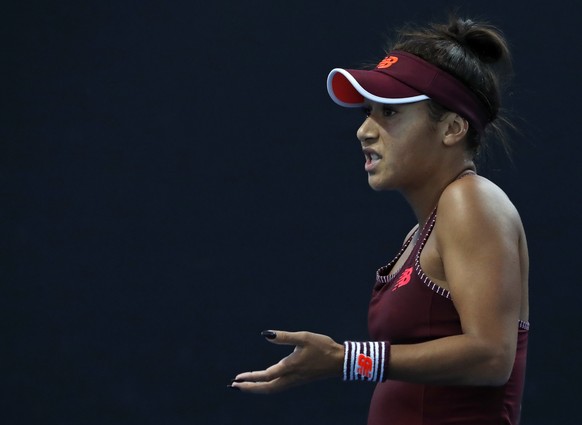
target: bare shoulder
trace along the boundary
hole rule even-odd
[[[474,235],[482,234],[486,236],[488,231],[501,232],[507,237],[513,235],[519,237],[522,232],[522,226],[519,214],[513,203],[501,188],[486,178],[477,175],[468,176],[453,182],[444,190],[438,204],[438,226],[447,233],[462,234],[468,232]]]
[[[456,301],[455,305],[467,325],[467,320],[472,321],[472,311],[477,311],[475,306],[483,300],[489,299],[487,304],[516,313],[509,320],[513,321],[519,315],[520,320],[527,321],[529,316],[528,297],[528,278],[529,260],[526,237],[518,211],[503,190],[486,178],[478,176],[467,176],[450,184],[443,192],[438,204],[437,217],[434,229],[433,251],[440,261],[440,269],[432,264],[432,273],[440,279],[439,284],[449,290]],[[430,267],[428,253],[425,257],[425,264]],[[504,293],[504,297],[496,297],[500,293]]]

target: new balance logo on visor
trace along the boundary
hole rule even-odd
[[[391,66],[397,62],[398,62],[398,57],[394,56],[388,56],[378,63],[377,68],[379,69],[383,69],[391,67]]]

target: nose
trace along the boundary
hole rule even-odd
[[[357,137],[362,144],[371,144],[378,138],[377,125],[371,117],[367,117],[358,129],[357,132]]]

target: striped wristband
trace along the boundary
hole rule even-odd
[[[381,382],[385,380],[385,370],[389,360],[390,344],[383,341],[377,342],[360,342],[346,341],[344,344],[345,351],[344,355],[343,376],[343,381],[353,381],[357,380],[368,381]]]

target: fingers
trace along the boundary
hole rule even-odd
[[[289,332],[277,330],[268,330],[261,332],[262,337],[263,336],[270,342],[281,345],[287,345],[304,346],[307,332]]]
[[[266,382],[271,381],[283,375],[283,366],[280,362],[270,367],[265,370],[259,371],[247,372],[239,374],[235,377],[235,381],[254,382]]]
[[[253,393],[260,393],[265,394],[279,391],[287,387],[286,382],[288,380],[284,375],[284,366],[279,362],[278,364],[274,365],[263,371],[246,372],[237,375],[230,386],[235,389]]]
[[[296,379],[289,371],[283,359],[278,363],[262,371],[247,372],[237,375],[229,387],[247,392],[261,394],[268,394],[275,393],[296,385]]]
[[[230,387],[234,389],[239,390],[250,393],[259,394],[271,394],[279,392],[284,390],[292,386],[289,379],[285,377],[281,377],[268,382],[233,382]]]

